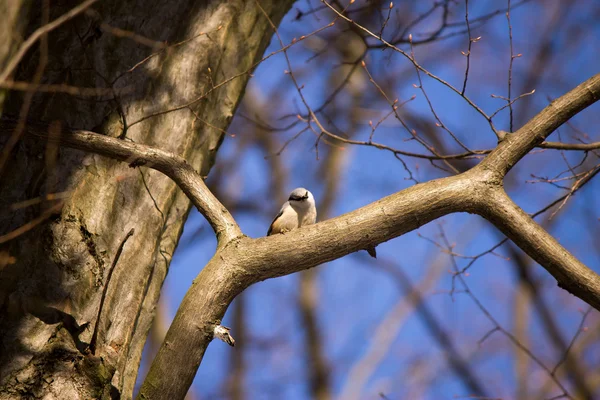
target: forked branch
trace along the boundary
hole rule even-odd
[[[184,192],[190,200],[205,217],[213,229],[217,237],[220,248],[233,239],[242,235],[240,228],[229,212],[210,191],[205,184],[202,176],[180,156],[153,147],[122,140],[88,131],[78,130],[70,130],[59,134],[48,135],[48,126],[30,123],[26,126],[28,136],[42,137],[46,140],[57,142],[64,146],[102,155],[121,161],[127,162],[131,167],[146,166],[161,172],[171,178]],[[16,120],[0,120],[0,131],[4,134],[10,134],[16,125]]]

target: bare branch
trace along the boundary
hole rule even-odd
[[[597,74],[576,87],[566,94],[555,100],[513,134],[507,134],[498,146],[478,167],[494,170],[502,177],[522,158],[535,147],[539,145],[552,133],[559,127],[575,115],[600,99],[600,74]]]
[[[561,150],[570,150],[587,151],[600,149],[600,142],[588,143],[572,143],[552,142],[548,142],[544,141],[536,147],[543,148]]]
[[[159,171],[170,177],[181,188],[196,207],[206,218],[211,225],[217,236],[219,246],[223,246],[233,239],[242,235],[241,230],[231,215],[206,186],[202,177],[183,158],[168,152],[141,144],[137,144],[83,130],[64,132],[60,135],[50,136],[44,126],[28,124],[27,131],[29,135],[46,138],[50,141],[59,140],[62,145],[103,155],[128,163],[131,167],[146,166]],[[3,119],[0,123],[0,131],[4,134],[10,133],[16,122]]]
[[[532,258],[541,265],[556,278],[559,286],[580,298],[596,308],[600,309],[600,277],[566,250],[545,230],[531,219],[532,218],[514,203],[503,190],[493,190],[487,193],[489,197],[482,206],[478,213],[491,222]]]

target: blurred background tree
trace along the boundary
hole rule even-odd
[[[219,151],[206,182],[250,237],[264,236],[270,222],[291,189],[303,185],[317,198],[319,221],[340,215],[420,182],[457,174],[475,166],[498,142],[489,120],[498,131],[514,132],[550,102],[598,72],[600,4],[592,0],[516,1],[323,2],[310,0],[293,2],[262,55],[274,30],[254,0],[235,8],[234,18],[248,37],[260,36],[247,61],[242,56],[247,44],[228,23],[189,19],[190,27],[176,29],[176,17],[147,10],[159,27],[168,16],[176,36],[146,29],[132,10],[108,21],[89,13],[73,21],[86,57],[101,61],[80,61],[86,78],[79,82],[75,68],[47,68],[36,74],[43,48],[20,66],[21,81],[39,86],[19,89],[15,83],[1,83],[11,91],[4,113],[18,116],[29,100],[34,103],[28,115],[119,136],[174,151],[207,173],[212,161],[205,154]],[[254,285],[237,298],[223,320],[237,341],[234,350],[219,342],[210,346],[187,397],[239,399],[422,399],[465,398],[538,399],[558,398],[591,399],[600,397],[600,317],[587,304],[556,286],[556,280],[479,216],[453,214],[377,247],[377,260],[362,251],[311,270]],[[213,254],[217,240],[200,213],[191,211],[167,276],[166,271],[189,205],[187,198],[155,200],[156,194],[175,191],[168,179],[151,170],[129,170],[125,165],[79,155],[65,165],[107,163],[106,186],[116,188],[108,204],[128,204],[119,213],[156,216],[154,237],[170,237],[169,246],[152,244],[152,251],[131,239],[139,254],[153,254],[144,265],[161,264],[160,276],[147,280],[147,269],[140,268],[138,303],[145,313],[133,339],[136,356],[115,363],[125,378],[115,386],[127,396],[133,389],[139,361],[143,362],[136,381],[140,383],[184,295],[197,273]],[[533,150],[506,176],[505,187],[510,196],[580,260],[599,273],[597,174],[599,167],[599,107],[596,103],[557,130],[549,140],[563,143]],[[65,192],[71,184],[43,142],[38,150],[45,173],[37,172],[43,194]],[[88,230],[109,244],[107,253],[114,254],[130,226],[107,215],[100,227]],[[19,262],[32,245],[31,232],[18,237],[5,254]],[[100,283],[85,311],[72,312],[81,323],[98,312]],[[238,46],[227,59],[216,49],[200,62],[200,51],[210,43],[222,50],[224,42]],[[118,202],[121,180],[135,181],[137,192],[121,195],[142,202]],[[11,231],[40,215],[44,208],[11,217]],[[51,61],[69,47],[49,36],[46,55]],[[13,205],[33,197],[30,189],[3,198],[3,203]],[[64,93],[53,87],[41,94],[39,84],[68,84],[81,92]],[[290,4],[274,11],[263,0],[259,2],[276,24]],[[81,100],[83,87],[111,88],[99,102],[100,92]],[[164,62],[129,71],[154,52]],[[114,45],[128,53],[134,43],[135,52],[109,62]],[[23,308],[40,321],[47,313],[32,305]],[[141,351],[157,301],[156,316],[143,356]],[[178,107],[199,93],[209,93],[199,103]],[[3,273],[13,278],[14,263],[5,262]],[[9,182],[3,174],[3,187],[17,187],[19,175]],[[124,318],[117,309],[112,317],[131,322],[137,313]],[[5,311],[13,309],[14,297],[2,302]],[[76,119],[66,105],[82,108]],[[112,344],[111,329],[110,325],[102,340]],[[65,11],[50,4],[51,12],[63,16]],[[207,35],[197,44],[190,33]],[[12,169],[29,170],[24,164],[12,163]],[[258,64],[245,88],[254,60]],[[104,5],[93,6],[102,17]],[[197,144],[186,142],[195,132]],[[191,18],[179,9],[179,19]],[[116,276],[123,286],[131,281]]]

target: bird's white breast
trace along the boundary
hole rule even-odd
[[[279,233],[289,231],[298,227],[298,215],[292,207],[289,206],[284,208],[281,216],[274,221],[272,228],[272,233]]]

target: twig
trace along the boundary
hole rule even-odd
[[[78,15],[87,9],[98,0],[87,0],[51,22],[35,30],[21,46],[15,55],[11,59],[4,70],[0,75],[0,82],[5,82],[8,77],[14,70],[22,58],[33,44],[43,36],[62,25],[62,24]]]
[[[23,234],[32,229],[47,219],[53,214],[57,212],[61,209],[65,202],[61,200],[58,203],[44,211],[39,217],[32,220],[18,228],[4,235],[0,236],[0,244],[7,242],[13,239],[18,237]]]
[[[71,191],[63,191],[65,192],[49,193],[45,195],[30,199],[17,202],[10,205],[10,210],[13,211],[39,204],[45,201],[51,201],[64,199],[70,196]]]
[[[469,21],[468,6],[469,8],[468,0],[465,0],[465,20],[467,28],[468,40],[468,48],[466,53],[462,52],[462,53],[466,58],[466,64],[464,78],[463,86],[461,91],[461,95],[464,95],[466,90],[470,65],[470,59],[472,44],[475,41],[481,39],[479,38],[473,40],[471,34],[471,30]]]
[[[101,298],[98,312],[93,334],[90,343],[89,348],[91,353],[95,355],[97,339],[99,329],[100,319],[105,301],[108,288],[109,284],[118,261],[122,253],[124,246],[126,242],[134,233],[134,228],[131,228],[124,238],[121,242],[114,257],[113,262],[109,270],[103,290]]]
[[[590,313],[592,311],[592,307],[588,307],[588,309],[583,313],[582,318],[576,332],[572,338],[569,344],[562,357],[556,365],[552,370],[552,374],[555,374],[558,369],[561,365],[567,358],[569,353],[575,342],[580,335],[584,330],[584,324],[587,317]]]
[[[514,119],[513,116],[513,110],[511,98],[512,80],[512,71],[514,59],[521,56],[521,54],[515,56],[513,50],[513,45],[512,26],[510,16],[511,0],[507,0],[508,2],[507,8],[506,15],[508,26],[509,39],[510,49],[510,60],[508,72],[508,96],[507,100],[509,109],[510,119],[510,132],[513,132],[514,127],[513,126]]]
[[[493,325],[495,327],[484,336],[484,340],[495,331],[499,331],[511,341],[516,346],[522,351],[529,356],[531,360],[535,362],[539,367],[543,369],[568,398],[573,399],[572,397],[562,383],[553,375],[551,370],[535,355],[525,346],[511,333],[504,329],[485,307],[470,289],[466,281],[461,274],[458,274],[459,270],[454,256],[451,255],[450,257],[453,268],[456,273],[459,281],[464,288],[466,293],[485,316]],[[448,248],[448,249],[452,249],[444,231],[440,225],[440,236]]]
[[[251,65],[248,69],[232,76],[211,87],[211,88],[206,91],[192,100],[178,106],[173,107],[169,109],[148,114],[133,122],[128,126],[131,127],[148,119],[179,110],[186,109],[202,100],[219,88],[244,75],[249,74],[260,64],[266,60],[279,53],[282,52],[294,45],[335,25],[333,21],[325,26],[318,29],[306,35],[304,35],[293,41],[289,44],[265,56]],[[137,67],[138,64],[133,68]]]
[[[379,33],[379,37],[381,38],[383,34],[383,32],[389,21],[391,16],[391,14],[393,7],[393,2],[390,2],[388,9],[388,13],[386,18],[383,24]]]
[[[412,57],[408,53],[382,38],[368,29],[349,18],[344,15],[325,0],[321,0],[326,6],[342,19],[358,28],[372,37],[378,40],[387,47],[399,53],[411,62],[413,66],[431,78],[437,81],[457,94],[462,98],[481,115],[487,120],[494,133],[499,137],[499,134],[489,117],[486,113],[469,98],[448,82],[434,74],[422,66]]]

